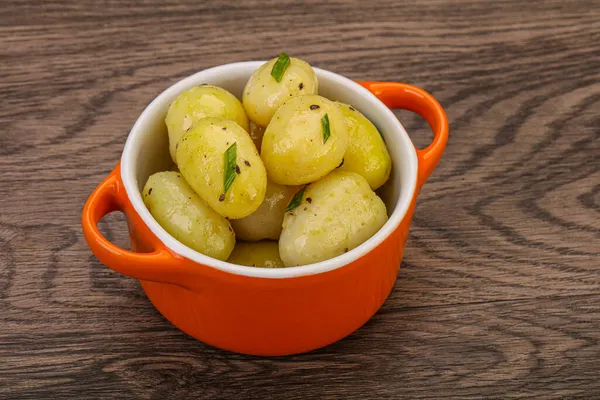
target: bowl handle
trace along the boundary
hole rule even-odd
[[[82,214],[82,229],[87,243],[94,255],[104,264],[110,268],[122,274],[142,280],[176,284],[181,285],[185,280],[181,275],[186,273],[183,267],[183,259],[169,251],[166,247],[149,229],[137,214],[130,203],[120,178],[120,167],[119,164],[93,192],[85,203]],[[113,244],[100,233],[97,226],[99,221],[107,214],[114,211],[122,211],[127,217],[130,229],[130,235],[136,235],[137,240],[132,240],[132,245],[140,247],[139,250],[148,252],[134,252],[123,249]]]
[[[358,83],[365,87],[387,106],[391,109],[403,109],[417,113],[427,121],[431,128],[434,136],[431,144],[424,149],[416,149],[419,164],[418,171],[418,187],[421,188],[437,165],[441,158],[447,142],[449,129],[447,117],[441,105],[427,92],[417,87],[403,83],[389,82],[372,82],[364,81]]]

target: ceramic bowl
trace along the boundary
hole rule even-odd
[[[448,136],[448,122],[442,107],[431,95],[411,85],[388,82],[356,82],[332,72],[315,68],[319,83],[319,94],[331,99],[350,104],[370,119],[384,136],[393,164],[391,178],[380,193],[388,208],[389,220],[375,235],[358,247],[340,256],[311,265],[277,269],[255,268],[236,265],[208,257],[187,247],[168,234],[154,219],[143,203],[141,190],[150,174],[170,168],[167,134],[164,119],[169,105],[183,90],[205,83],[223,87],[240,98],[244,86],[252,74],[263,62],[256,61],[223,65],[198,72],[174,84],[152,101],[140,116],[129,134],[119,164],[95,190],[85,204],[82,216],[83,233],[91,250],[102,263],[119,273],[139,279],[148,298],[160,313],[181,330],[207,344],[235,352],[256,355],[282,355],[306,352],[332,343],[350,334],[372,317],[385,301],[396,281],[418,192],[441,158]],[[390,108],[405,109],[418,113],[427,120],[434,133],[433,142],[423,150],[415,149],[408,135]],[[119,210],[127,216],[132,251],[116,247],[98,231],[97,224],[105,214]]]

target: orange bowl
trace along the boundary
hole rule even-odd
[[[448,122],[442,107],[431,95],[411,85],[388,82],[355,82],[332,72],[315,68],[319,83],[319,94],[331,99],[351,104],[369,118],[379,129],[386,141],[393,163],[391,178],[380,193],[388,208],[389,220],[375,235],[358,247],[338,257],[311,265],[278,269],[252,268],[216,260],[190,249],[168,234],[153,218],[143,203],[141,189],[150,175],[171,167],[164,119],[169,105],[178,94],[191,87],[204,83],[220,86],[240,97],[246,81],[263,62],[256,61],[223,65],[199,72],[178,82],[159,95],[143,112],[130,132],[119,164],[95,190],[85,204],[82,215],[83,232],[90,249],[103,264],[120,273],[139,279],[146,294],[155,307],[179,329],[208,344],[231,351],[255,355],[282,355],[306,352],[332,343],[348,335],[361,326],[379,309],[391,291],[397,276],[418,192],[441,158],[448,138]],[[433,142],[423,150],[415,149],[408,135],[390,108],[406,109],[418,113],[427,120],[434,133]],[[105,214],[118,210],[125,213],[128,221],[132,252],[117,247],[100,234],[96,225]]]

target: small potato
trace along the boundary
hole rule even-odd
[[[200,85],[187,90],[182,93],[173,101],[169,107],[165,121],[168,130],[169,140],[169,148],[172,159],[177,162],[175,158],[176,152],[176,145],[183,134],[191,127],[201,119],[207,117],[220,117],[234,121],[247,131],[249,130],[249,123],[243,107],[240,101],[232,94],[222,88],[208,85]]]
[[[196,194],[179,173],[170,171],[156,173],[149,177],[143,189],[142,194],[145,205],[156,220],[166,231],[176,239],[187,246],[205,255],[221,260],[227,260],[235,245],[235,236],[229,222],[204,203]]]
[[[324,178],[308,186],[303,194],[301,204],[285,214],[279,245],[280,255],[286,267],[311,264],[333,258],[358,246],[375,234],[387,221],[386,207],[381,199],[371,190],[367,181],[358,174],[342,171],[334,171]]]
[[[254,267],[273,268],[282,268],[284,265],[279,255],[279,251],[277,242],[271,241],[262,241],[258,242],[248,243],[241,242],[237,243],[227,262],[241,265]]]
[[[278,240],[281,233],[284,214],[286,208],[290,201],[300,188],[295,186],[285,186],[276,184],[268,179],[265,198],[262,204],[255,212],[244,218],[230,221],[238,239],[249,241],[256,241],[266,239]]]
[[[264,135],[261,150],[261,155],[269,176],[276,183],[284,185],[298,185],[313,182],[323,177],[340,165],[348,145],[348,135],[345,117],[337,105],[326,98],[316,95],[294,97],[279,108],[267,128]],[[327,114],[330,136],[326,138],[322,120]]]
[[[260,126],[266,127],[269,123],[276,110],[286,101],[296,96],[317,94],[318,90],[318,80],[312,68],[307,62],[294,58],[290,58],[290,63],[284,73],[280,82],[277,82],[271,74],[273,67],[277,60],[277,57],[262,65],[259,69],[255,71],[245,86],[242,99],[244,107],[249,118]]]
[[[358,173],[366,179],[373,191],[383,185],[389,178],[391,170],[391,159],[384,141],[376,127],[362,114],[351,106],[341,103],[337,103],[344,114],[348,128],[349,140],[349,144],[346,152],[344,156],[344,164],[338,169]]]
[[[183,176],[196,193],[214,210],[221,215],[230,219],[243,218],[256,211],[263,201],[265,196],[267,182],[266,171],[259,155],[248,133],[235,122],[221,118],[211,118],[203,118],[187,132],[183,136],[180,140],[176,154],[178,165]],[[235,167],[228,171],[225,167],[225,152],[235,143],[236,150]],[[225,194],[225,176],[235,177],[230,187]]]
[[[261,149],[262,139],[264,134],[265,128],[262,127],[251,121],[249,125],[250,127],[249,133],[257,149]]]

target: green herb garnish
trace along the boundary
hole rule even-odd
[[[295,194],[294,196],[286,208],[285,211],[286,212],[290,211],[294,209],[300,205],[303,199],[303,196],[306,189],[306,185],[305,187]]]
[[[325,144],[330,136],[330,128],[328,114],[326,114],[322,117],[321,122],[323,133],[323,143]]]
[[[236,171],[237,149],[237,145],[235,141],[224,153],[224,190],[223,195],[226,194],[229,189],[234,181],[236,177]]]
[[[284,73],[290,64],[290,59],[288,55],[283,51],[279,56],[273,67],[271,71],[271,75],[277,82],[281,82]]]

